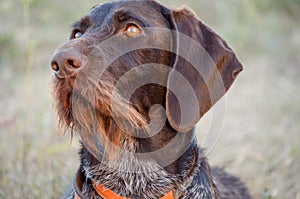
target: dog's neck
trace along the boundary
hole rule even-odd
[[[94,182],[100,183],[105,187],[123,196],[131,198],[155,198],[160,197],[167,193],[171,190],[176,189],[184,184],[186,180],[190,178],[198,167],[199,163],[198,161],[201,154],[197,145],[196,139],[191,131],[191,135],[187,136],[182,134],[187,139],[190,144],[185,148],[186,150],[181,153],[175,161],[168,165],[163,166],[159,163],[164,162],[159,159],[162,157],[148,158],[142,158],[132,153],[121,153],[116,161],[109,162],[105,161],[99,161],[92,156],[85,148],[83,145],[82,150],[82,169],[84,170],[86,177]],[[173,147],[174,153],[180,153],[179,146]],[[146,149],[138,149],[142,151]]]

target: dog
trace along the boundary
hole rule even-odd
[[[153,0],[119,0],[98,5],[92,8],[89,13],[73,25],[70,40],[57,49],[52,58],[51,65],[54,72],[52,83],[52,95],[61,127],[77,133],[81,136],[80,165],[74,177],[72,189],[65,197],[72,199],[106,199],[116,198],[145,199],[211,199],[215,198],[232,199],[246,199],[251,198],[245,185],[237,178],[216,167],[210,167],[203,149],[198,146],[195,134],[195,125],[206,112],[224,95],[243,68],[236,55],[223,39],[198,19],[194,13],[187,8],[174,9],[168,8]]]

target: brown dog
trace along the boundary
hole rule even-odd
[[[186,9],[175,10],[169,9],[152,0],[121,0],[96,6],[87,15],[74,24],[70,40],[58,49],[54,55],[51,64],[55,74],[53,81],[53,94],[61,126],[71,129],[79,134],[82,140],[81,164],[75,176],[72,190],[65,198],[93,198],[170,199],[200,199],[205,198],[246,199],[250,197],[246,188],[240,180],[217,168],[210,168],[202,150],[198,145],[194,131],[194,126],[199,120],[227,91],[242,68],[240,63],[231,49],[217,34],[197,19],[193,13]]]

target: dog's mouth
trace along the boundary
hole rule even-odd
[[[85,77],[82,78],[61,80],[61,79],[54,78],[53,89],[56,108],[60,122],[60,126],[67,128],[74,127],[82,129],[82,126],[96,126],[99,122],[106,126],[107,120],[108,118],[113,119],[127,120],[128,123],[132,123],[135,126],[140,126],[145,125],[145,118],[126,100],[122,100],[122,96],[114,94],[112,81],[105,80],[94,81]],[[116,102],[112,106],[112,101]]]
[[[106,74],[99,78],[93,78],[91,74],[79,74],[76,79],[67,78],[61,79],[54,77],[53,84],[53,99],[55,99],[57,114],[59,118],[59,124],[66,132],[69,128],[73,134],[73,132],[80,135],[82,142],[89,151],[100,161],[102,148],[104,147],[106,152],[107,150],[111,157],[111,154],[118,154],[116,151],[120,148],[124,147],[128,150],[133,151],[135,146],[127,146],[134,142],[128,140],[131,140],[141,132],[146,134],[148,132],[143,128],[148,126],[149,121],[136,105],[129,99],[127,101],[121,92],[114,92],[115,85],[114,80],[111,75]]]

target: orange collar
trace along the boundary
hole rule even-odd
[[[111,190],[104,187],[103,185],[92,182],[93,187],[99,196],[100,196],[104,199],[131,199],[129,198],[125,198],[115,193]],[[88,199],[88,197],[87,197],[82,194],[82,190],[84,175],[80,169],[81,168],[79,168],[74,178],[73,183],[73,187],[75,194],[75,198],[78,199]],[[180,195],[176,197],[173,195],[175,195],[173,189],[164,196],[160,199],[178,199],[182,194],[183,193],[179,194]]]
[[[93,187],[99,195],[100,196],[104,199],[131,199],[129,198],[125,198],[121,196],[120,196],[109,189],[106,189],[103,185],[94,183],[92,183],[93,185]],[[171,191],[161,198],[162,199],[175,199],[174,194],[172,189]]]
[[[100,196],[104,199],[131,199],[129,198],[125,198],[121,196],[120,196],[109,189],[107,189],[100,184],[91,183],[93,184],[93,187],[98,194]],[[162,199],[175,199],[174,194],[172,189],[171,191],[161,198]],[[83,199],[77,195],[77,193],[75,193],[76,195],[76,199]]]

